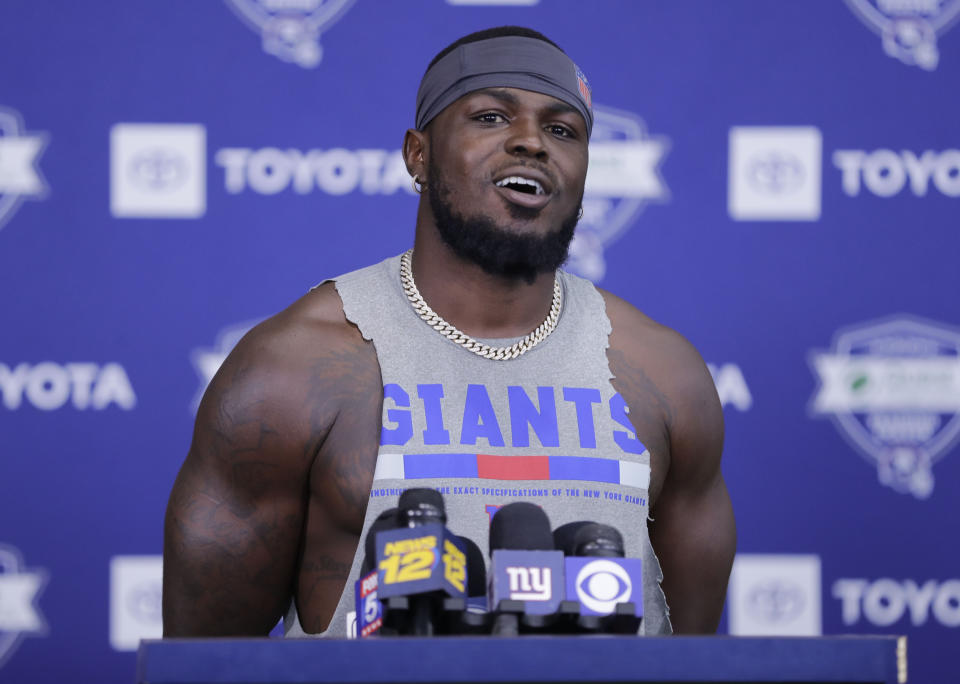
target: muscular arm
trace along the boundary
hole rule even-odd
[[[668,426],[670,438],[670,462],[662,490],[651,511],[650,538],[661,563],[664,577],[662,585],[670,607],[670,618],[676,634],[715,633],[719,624],[736,543],[735,525],[731,502],[720,469],[723,434],[722,412],[713,383],[702,361],[691,347],[681,352],[683,366],[675,369],[674,383],[669,393],[674,419]]]
[[[266,635],[289,605],[305,519],[310,473],[314,458],[337,414],[336,400],[316,401],[326,375],[324,360],[345,344],[335,328],[288,311],[252,330],[232,352],[209,387],[199,409],[191,448],[173,487],[165,519],[163,608],[164,636]]]
[[[605,293],[609,315],[614,326],[611,342],[611,367],[616,374],[615,384],[631,407],[631,419],[640,435],[653,435],[652,463],[650,539],[663,571],[663,585],[675,634],[714,633],[719,623],[737,539],[732,507],[720,467],[723,438],[723,415],[714,384],[699,354],[682,336],[647,319],[624,301]]]

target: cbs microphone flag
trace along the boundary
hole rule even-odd
[[[525,456],[454,453],[414,454],[398,454],[380,453],[373,480],[396,479],[400,480],[461,478],[501,480],[571,480],[615,484],[642,489],[648,489],[650,476],[650,465],[630,461],[591,457],[557,455],[553,456],[541,455]]]

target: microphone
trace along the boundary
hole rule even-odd
[[[486,571],[483,553],[475,542],[461,535],[460,539],[464,544],[466,555],[467,590],[465,598],[446,597],[443,602],[443,632],[449,634],[488,634],[490,630],[491,615],[487,610],[487,596]]]
[[[396,517],[399,527],[378,532],[375,538],[378,596],[385,604],[384,624],[395,626],[400,634],[429,636],[435,633],[434,618],[440,608],[442,595],[461,598],[466,595],[467,585],[466,550],[462,540],[445,528],[446,516],[442,495],[431,489],[410,489],[400,495]]]
[[[624,557],[624,545],[622,535],[613,526],[586,521],[578,521],[566,524],[554,530],[553,535],[554,541],[557,548],[563,550],[566,556]]]
[[[515,502],[506,505],[497,510],[490,523],[489,548],[491,556],[497,550],[535,550],[554,551],[555,547],[548,517],[539,506],[526,502]]]
[[[466,537],[461,536],[460,538],[464,544],[466,555],[467,577],[468,586],[467,595],[469,599],[481,599],[485,609],[487,588],[487,579],[485,562],[483,553],[474,541]]]
[[[540,507],[528,502],[515,502],[502,507],[492,517],[490,532],[491,576],[490,595],[490,607],[495,613],[493,635],[513,636],[518,634],[521,626],[528,630],[542,629],[552,624],[563,597],[563,552],[556,550],[547,515]]]
[[[399,497],[397,518],[401,527],[414,527],[431,523],[438,522],[445,525],[447,521],[444,501],[442,495],[435,490],[426,488],[412,488],[404,491]]]
[[[371,524],[364,542],[365,554],[360,573],[360,577],[355,583],[355,611],[357,622],[357,638],[366,638],[382,630],[384,614],[383,606],[377,595],[377,571],[375,567],[376,553],[376,535],[383,530],[392,529],[398,527],[397,507],[383,511]]]
[[[579,609],[573,622],[576,631],[627,634],[638,632],[643,613],[642,560],[625,558],[623,538],[619,531],[608,525],[582,521],[563,525],[554,532],[554,538],[564,541],[566,603],[577,602]],[[573,613],[571,606],[565,604],[566,612]]]
[[[593,524],[588,521],[578,521],[565,524],[555,529],[552,534],[554,540],[555,548],[563,551],[565,555],[575,555],[574,537],[579,530],[586,525]]]
[[[398,512],[398,508],[394,507],[381,512],[371,525],[368,531],[365,541],[365,553],[364,560],[361,567],[361,574],[363,575],[375,569],[376,561],[376,535],[382,531],[399,527]]]

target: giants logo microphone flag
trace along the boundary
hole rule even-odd
[[[563,599],[564,575],[564,557],[562,551],[529,551],[500,549],[494,551],[492,559],[493,577],[491,593],[491,607],[496,609],[502,601],[508,600],[525,602],[524,613],[532,615],[551,615],[557,612]]]

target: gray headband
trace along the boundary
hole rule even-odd
[[[589,136],[592,130],[593,118],[589,85],[582,73],[564,52],[543,40],[520,36],[503,36],[465,44],[450,52],[428,69],[421,82],[417,95],[416,128],[421,131],[441,111],[467,93],[486,88],[512,87],[545,94],[556,98],[574,107],[584,118]]]

